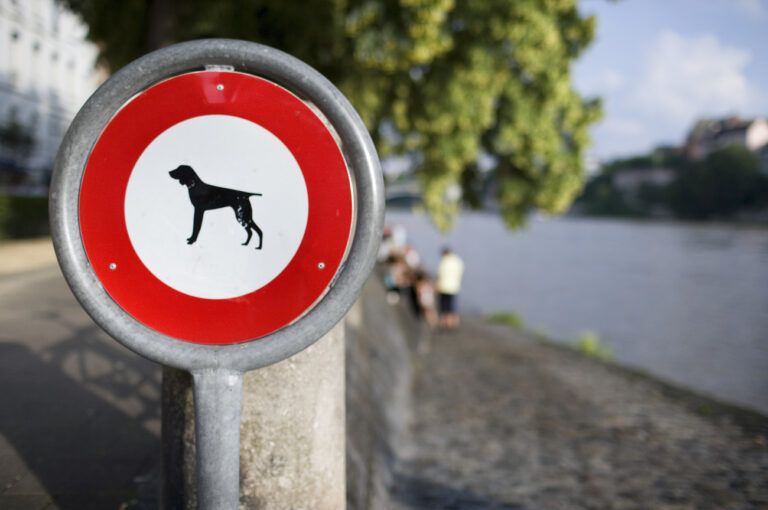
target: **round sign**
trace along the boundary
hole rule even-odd
[[[342,262],[352,233],[353,203],[350,177],[341,153],[326,124],[301,100],[277,84],[246,73],[202,70],[175,76],[153,85],[132,98],[110,120],[93,147],[84,172],[79,197],[80,230],[86,255],[103,288],[124,311],[146,326],[168,336],[190,342],[212,344],[238,343],[262,337],[291,323],[307,311],[324,294]]]
[[[383,228],[384,204],[383,181],[375,147],[361,118],[339,90],[312,67],[278,50],[247,41],[210,39],[170,45],[140,58],[113,74],[80,109],[61,143],[52,177],[49,206],[53,243],[64,277],[81,305],[104,330],[128,348],[158,363],[194,372],[223,369],[234,373],[256,369],[282,360],[313,344],[341,320],[360,294],[374,264]]]

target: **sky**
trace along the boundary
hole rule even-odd
[[[594,42],[572,66],[573,86],[585,97],[602,96],[604,118],[591,129],[592,145],[587,153],[590,163],[646,153],[657,145],[680,145],[697,119],[735,115],[744,118],[768,116],[768,0],[620,0],[616,2],[605,0],[580,0],[579,7],[582,13],[597,16],[597,30]]]

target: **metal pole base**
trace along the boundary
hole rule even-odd
[[[198,510],[237,510],[239,505],[239,476],[240,424],[242,404],[242,384],[243,376],[241,372],[224,369],[192,371],[195,407],[196,458]]]

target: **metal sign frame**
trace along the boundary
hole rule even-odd
[[[51,226],[55,250],[64,275],[78,300],[93,319],[113,337],[138,354],[168,366],[191,371],[220,368],[242,372],[266,366],[286,358],[306,348],[331,329],[345,314],[357,298],[374,263],[383,225],[384,197],[380,166],[374,145],[360,117],[338,89],[313,68],[291,56],[269,47],[239,40],[211,39],[177,44],[146,55],[117,72],[98,89],[79,112],[65,136],[57,158],[50,191]],[[195,344],[164,335],[141,324],[119,307],[106,292],[92,270],[84,249],[79,225],[78,198],[81,181],[89,155],[99,136],[114,114],[135,95],[167,77],[207,68],[211,66],[232,66],[234,70],[261,76],[298,94],[313,104],[323,113],[340,137],[345,159],[352,172],[356,204],[354,235],[349,252],[330,289],[320,302],[294,323],[254,341],[222,346]]]
[[[365,126],[355,110],[335,86],[310,66],[283,52],[251,42],[225,39],[209,39],[176,44],[149,54],[133,62],[113,75],[95,92],[78,113],[66,134],[57,156],[51,187],[49,205],[53,243],[63,273],[75,296],[94,321],[125,346],[143,356],[159,363],[191,372],[193,379],[197,460],[198,506],[202,510],[237,509],[239,501],[239,445],[243,373],[278,362],[306,348],[327,333],[347,312],[359,295],[375,261],[384,221],[383,181],[377,153]],[[114,115],[136,95],[162,80],[185,73],[222,67],[263,77],[302,97],[322,113],[338,135],[354,188],[354,232],[349,250],[324,296],[308,311],[290,324],[270,334],[247,342],[223,345],[208,345],[184,341],[161,334],[134,319],[110,297],[93,271],[84,248],[79,219],[80,188],[88,159],[99,137]]]

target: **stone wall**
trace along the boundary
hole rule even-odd
[[[375,271],[364,289],[361,297],[346,317],[346,416],[347,510],[373,510],[391,508],[389,500],[393,473],[398,454],[406,448],[406,432],[412,376],[412,363],[411,352],[423,331],[406,306],[392,306],[387,303],[381,279]]]
[[[310,508],[320,510],[340,510],[344,504],[344,447],[346,442],[346,500],[348,510],[391,509],[390,496],[395,463],[404,451],[413,368],[411,352],[423,331],[406,306],[390,306],[386,300],[381,276],[374,271],[360,298],[341,323],[314,345],[287,360],[245,375],[243,389],[243,415],[241,423],[241,509]],[[192,402],[191,377],[186,372],[165,368],[163,375],[163,487],[162,508],[169,510],[196,509],[194,410]],[[346,436],[342,435],[344,406],[346,410]]]

